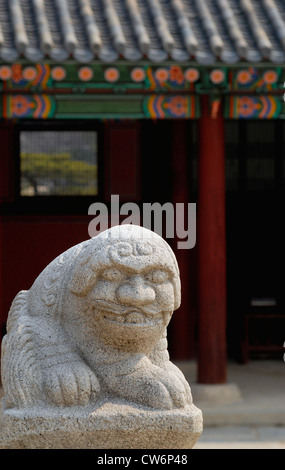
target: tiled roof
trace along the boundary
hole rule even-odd
[[[59,62],[72,58],[80,62],[99,60],[106,62],[113,62],[120,58],[135,62],[144,59],[154,62],[161,62],[166,60],[183,61],[193,60],[201,64],[213,64],[218,61],[230,64],[242,61],[254,62],[269,61],[276,63],[285,63],[285,0],[279,0],[0,0],[0,61],[12,62],[22,57],[33,62],[48,58]]]

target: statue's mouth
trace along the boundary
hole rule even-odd
[[[127,313],[121,314],[116,313],[107,311],[101,311],[101,317],[109,322],[127,326],[134,326],[138,327],[153,326],[158,324],[164,322],[164,317],[163,312],[158,313],[154,316],[151,317],[138,310],[134,310],[132,311],[128,311]]]
[[[159,310],[153,306],[147,305],[149,306],[136,307],[126,306],[113,302],[96,299],[93,305],[93,309],[99,314],[100,318],[110,323],[114,324],[128,326],[144,327],[157,326],[163,323],[166,327],[170,320],[172,312],[171,310]]]

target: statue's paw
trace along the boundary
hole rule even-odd
[[[158,378],[168,391],[172,401],[172,408],[184,408],[186,405],[191,403],[191,394],[190,389],[186,381],[184,382],[171,371],[161,370],[159,374]]]
[[[181,370],[170,361],[168,361],[164,369],[168,374],[170,373],[173,378],[171,380],[177,382],[177,378],[182,384],[185,392],[186,399],[188,404],[192,404],[193,402],[191,390],[190,386]]]
[[[172,401],[169,393],[165,385],[151,375],[146,374],[142,374],[137,371],[130,374],[121,376],[111,375],[106,382],[109,394],[115,396],[122,398],[129,402],[140,404],[147,407],[158,409],[172,409]]]
[[[171,404],[170,408],[184,408],[188,404],[192,404],[192,398],[191,391],[189,385],[181,372],[174,365],[172,368],[172,363],[169,362],[165,368],[158,367],[152,363],[149,363],[148,366],[147,374],[151,376],[164,386],[168,393],[170,398]]]
[[[155,376],[146,376],[141,378],[138,383],[142,403],[153,408],[159,409],[163,409],[184,408],[188,402],[188,396],[185,390],[185,386],[175,375],[167,373],[163,370],[160,370],[159,375],[156,370]]]
[[[86,366],[80,362],[71,362],[67,368],[67,364],[59,365],[52,367],[49,371],[46,378],[45,383],[47,394],[50,400],[55,404],[59,406],[66,406],[85,405],[93,399],[98,398],[100,391],[100,386],[98,380],[93,372]]]
[[[168,410],[173,408],[173,404],[172,399],[168,390],[166,386],[160,381],[155,378],[146,376],[142,378],[138,382],[138,389],[139,393],[137,399],[140,402],[144,405],[156,409],[163,409]]]

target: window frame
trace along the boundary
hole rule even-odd
[[[72,215],[76,214],[81,215],[87,215],[88,208],[91,203],[101,200],[104,193],[103,181],[104,183],[103,152],[103,144],[104,140],[103,133],[103,123],[96,120],[82,120],[58,121],[50,120],[44,121],[40,121],[22,121],[15,124],[14,133],[14,156],[15,160],[14,185],[14,190],[15,196],[14,201],[10,203],[9,213],[25,215],[32,215],[36,214],[45,215]],[[92,131],[97,132],[97,137],[98,195],[48,195],[26,196],[21,195],[21,175],[20,134],[24,131]]]

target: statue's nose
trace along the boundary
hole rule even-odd
[[[135,276],[126,283],[120,285],[117,291],[117,297],[120,302],[124,304],[129,305],[136,306],[134,305],[140,306],[148,304],[155,300],[155,292],[153,288],[145,283],[141,276]]]

